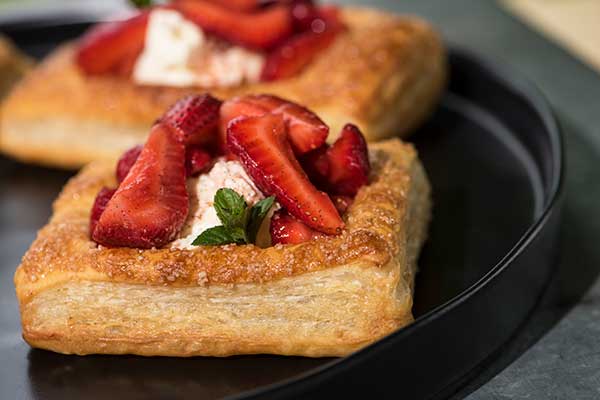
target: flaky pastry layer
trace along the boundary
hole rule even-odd
[[[346,227],[342,235],[295,245],[279,245],[264,249],[251,245],[210,247],[201,245],[196,250],[107,248],[97,245],[89,239],[89,214],[95,196],[101,186],[115,186],[113,165],[105,162],[92,163],[68,183],[54,205],[54,213],[25,255],[14,276],[25,340],[33,346],[65,353],[88,354],[92,353],[182,356],[221,356],[262,353],[313,356],[341,356],[358,349],[412,321],[411,307],[417,256],[425,239],[430,213],[430,187],[413,147],[396,139],[371,145],[372,171],[371,183],[361,189],[345,217]]]
[[[444,49],[438,36],[426,22],[414,17],[403,17],[363,8],[343,8],[342,16],[349,29],[338,37],[333,45],[322,53],[298,76],[290,79],[231,88],[179,88],[135,85],[131,80],[112,77],[85,77],[73,62],[74,45],[65,45],[57,50],[27,77],[13,92],[4,105],[4,116],[0,123],[0,151],[27,161],[66,167],[78,167],[94,160],[116,158],[126,149],[137,143],[143,142],[153,122],[175,101],[187,94],[209,91],[222,98],[248,93],[271,93],[300,103],[312,109],[330,125],[333,140],[345,122],[355,122],[370,141],[408,133],[427,115],[437,102],[445,83],[446,65]]]

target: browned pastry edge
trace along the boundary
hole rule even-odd
[[[412,290],[418,252],[425,238],[430,209],[429,186],[411,145],[392,140],[371,146],[373,164],[372,183],[360,190],[346,217],[347,227],[341,236],[301,244],[263,249],[252,246],[199,247],[193,251],[164,249],[148,250],[100,247],[89,240],[88,226],[90,209],[95,195],[102,185],[114,185],[113,166],[101,162],[90,165],[68,183],[54,205],[54,213],[48,225],[41,230],[16,271],[15,281],[21,312],[25,339],[34,346],[61,352],[83,354],[95,353],[187,356],[268,353],[312,356],[345,355],[412,321]]]
[[[108,77],[85,77],[73,62],[73,45],[66,45],[57,50],[17,86],[3,107],[3,117],[0,127],[0,150],[23,160],[65,167],[77,167],[96,159],[113,159],[129,147],[144,140],[152,123],[167,107],[186,94],[210,91],[218,97],[225,98],[245,93],[272,93],[300,103],[312,109],[332,127],[332,140],[346,122],[354,122],[362,129],[368,140],[376,140],[397,134],[404,135],[422,121],[436,103],[445,83],[446,65],[444,49],[438,36],[427,23],[415,17],[402,17],[369,9],[348,7],[343,9],[343,17],[349,28],[300,75],[292,79],[233,88],[180,88],[141,86],[120,78]]]
[[[8,38],[0,35],[0,100],[8,94],[10,90],[26,73],[30,69],[32,64],[31,60],[17,49]]]

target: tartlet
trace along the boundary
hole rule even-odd
[[[347,124],[338,140],[329,146],[320,132],[309,129],[323,123],[308,110],[282,117],[276,106],[260,115],[250,115],[245,107],[227,126],[228,163],[240,163],[264,195],[272,195],[279,205],[268,206],[276,212],[270,221],[271,245],[260,247],[250,241],[197,242],[207,230],[188,247],[177,247],[173,231],[182,227],[177,210],[188,210],[187,201],[177,192],[187,184],[174,182],[185,174],[183,162],[173,158],[178,146],[193,147],[199,138],[218,137],[214,130],[217,101],[207,96],[183,99],[155,124],[145,145],[124,173],[121,167],[130,161],[132,152],[125,153],[118,165],[116,177],[114,162],[96,161],[70,180],[54,204],[52,216],[24,256],[14,276],[25,340],[32,346],[69,354],[127,354],[173,356],[223,356],[261,353],[310,356],[342,356],[359,349],[413,321],[411,311],[418,254],[426,236],[431,210],[430,187],[414,147],[395,138],[371,145],[368,151],[358,128]],[[322,165],[328,165],[322,176],[328,183],[309,178],[309,165]],[[266,101],[263,95],[227,101],[220,109],[246,101]],[[219,209],[217,194],[213,206],[219,212],[240,216],[229,204]],[[341,211],[331,200],[341,192],[348,203]],[[301,144],[316,140],[321,144],[313,150],[303,151]],[[266,97],[268,102],[298,107],[281,99]],[[315,164],[308,161],[311,154],[325,155]],[[107,189],[116,185],[117,189],[104,201]],[[219,214],[224,229],[228,222]],[[335,215],[326,215],[327,206]],[[327,194],[313,185],[326,188]]]
[[[15,89],[3,106],[3,114],[0,127],[0,151],[25,161],[69,168],[79,167],[95,159],[113,160],[134,144],[143,142],[151,125],[165,108],[179,98],[188,94],[209,91],[217,96],[226,97],[253,92],[270,93],[296,101],[315,110],[337,133],[347,121],[361,126],[367,140],[377,140],[396,135],[405,135],[416,127],[432,110],[440,96],[446,79],[446,64],[444,48],[438,35],[426,22],[411,16],[399,16],[365,8],[343,7],[340,14],[346,28],[327,49],[321,51],[304,70],[292,78],[230,87],[175,87],[139,85],[128,79],[110,76],[90,76],[83,74],[74,61],[77,44],[62,45],[26,77]]]

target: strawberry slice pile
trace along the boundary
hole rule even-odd
[[[186,220],[189,206],[185,178],[209,171],[218,154],[228,153],[230,159],[238,160],[256,185],[265,196],[274,196],[282,207],[271,221],[272,244],[295,244],[329,235],[339,234],[345,226],[341,216],[347,211],[360,187],[367,184],[370,169],[366,143],[358,128],[350,124],[346,125],[336,142],[331,145],[326,144],[328,126],[308,109],[274,96],[254,95],[236,98],[223,103],[208,95],[185,97],[168,110],[155,124],[145,145],[135,147],[124,153],[117,165],[116,173],[119,186],[115,189],[103,188],[98,195],[92,209],[90,220],[90,232],[93,240],[103,245],[142,248],[160,247],[175,239]],[[223,134],[226,140],[225,149],[216,145],[223,140]]]
[[[153,9],[162,8],[176,10],[201,28],[205,32],[229,43],[266,53],[266,62],[261,78],[267,81],[291,77],[299,72],[314,59],[318,53],[329,46],[343,27],[336,7],[318,7],[308,0],[280,1],[245,0],[174,0],[167,4],[145,9],[133,17],[120,21],[98,24],[85,34],[80,42],[75,60],[83,72],[90,75],[112,74],[126,77],[131,75],[138,57],[143,50],[149,15]]]
[[[269,53],[260,78],[264,81],[270,81],[289,78],[295,76],[311,63],[318,54],[332,45],[336,38],[345,28],[339,16],[338,9],[332,6],[319,8],[313,6],[311,2],[302,1],[293,6],[294,25],[299,32],[291,37]]]
[[[95,25],[81,40],[76,57],[76,62],[85,73],[92,75],[105,74],[103,73],[128,74],[133,68],[133,62],[142,50],[144,45],[146,29],[149,13],[145,11],[125,20]]]
[[[367,184],[370,167],[366,142],[358,127],[352,124],[346,124],[339,137],[333,145],[325,145],[305,155],[301,160],[303,167],[314,182],[330,194],[354,197],[362,185]]]
[[[279,203],[291,214],[312,228],[328,234],[339,234],[345,225],[335,207],[326,193],[318,191],[310,181],[295,157],[289,140],[283,116],[276,114],[271,113],[256,117],[244,117],[236,119],[228,125],[228,147],[240,160],[246,171],[260,190],[266,195],[274,195]]]
[[[288,135],[295,154],[300,155],[317,148],[324,144],[329,132],[329,127],[315,114],[311,111],[295,103],[289,102],[273,95],[248,95],[250,96],[239,97],[225,102],[221,110],[221,119],[220,128],[222,144],[226,146],[227,126],[232,120],[241,116],[260,116],[270,113],[282,115],[287,126]]]
[[[90,222],[90,232],[93,240],[103,245],[142,248],[160,247],[175,239],[187,217],[189,205],[186,184],[186,177],[203,172],[211,163],[213,156],[198,143],[206,145],[217,140],[220,101],[207,95],[185,97],[167,111],[163,117],[154,125],[144,146],[137,146],[125,152],[117,164],[116,174],[119,185],[116,190],[104,189],[99,193],[93,207]]]

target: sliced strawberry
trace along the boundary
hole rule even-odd
[[[92,236],[96,226],[109,201],[113,196],[117,189],[106,188],[108,187],[103,187],[99,192],[96,197],[94,203],[92,207],[90,218],[90,227],[89,225],[90,232],[90,236]]]
[[[132,75],[135,65],[139,56],[143,50],[143,45],[142,45],[135,49],[134,49],[123,56],[121,60],[110,71],[116,75],[128,78]]]
[[[287,101],[276,96],[263,94],[240,97],[225,102],[221,110],[221,127],[220,129],[222,138],[226,140],[226,129],[230,121],[240,116],[259,116],[269,112],[283,115],[285,121],[287,125],[289,137],[296,155],[301,155],[320,146],[325,142],[329,132],[329,127],[315,114],[309,110],[295,103]]]
[[[263,69],[261,79],[265,81],[271,81],[293,77],[299,73],[322,51],[329,47],[335,40],[338,34],[343,30],[343,26],[339,20],[333,18],[329,19],[319,17],[312,20],[310,29],[293,36],[270,53],[267,58]]]
[[[329,161],[327,157],[327,151],[329,147],[327,144],[324,144],[316,149],[305,154],[299,158],[300,163],[306,173],[312,182],[319,188],[327,188],[329,169]]]
[[[125,20],[99,24],[95,26],[82,38],[77,51],[76,60],[80,68],[87,74],[102,74],[116,72],[122,73],[130,68],[127,63],[131,64],[131,58],[136,57],[143,48],[149,12],[145,11]]]
[[[233,10],[242,11],[246,12],[255,10],[260,7],[262,2],[259,0],[208,0],[212,3],[214,3],[226,8]]]
[[[161,122],[169,126],[175,130],[182,141],[186,144],[205,144],[216,140],[217,136],[217,130],[219,123],[219,112],[222,102],[208,94],[201,95],[190,95],[178,101],[168,109],[166,113],[160,118]]]
[[[221,107],[220,112],[220,140],[223,152],[227,154],[227,127],[231,121],[241,116],[251,117],[265,115],[269,110],[263,106],[250,102],[244,97],[237,97],[226,101],[225,101]]]
[[[198,25],[206,32],[222,38],[232,43],[251,48],[262,50],[269,49],[281,43],[293,33],[291,14],[289,5],[277,4],[262,10],[251,13],[244,13],[231,10],[203,0],[175,0],[171,6],[183,13],[186,17]]]
[[[251,102],[269,108],[272,113],[283,115],[288,128],[289,137],[294,150],[295,154],[299,155],[315,149],[324,144],[329,132],[329,127],[314,113],[301,105],[270,95],[256,95],[246,97]]]
[[[350,206],[351,206],[354,200],[352,197],[340,195],[333,195],[335,196],[331,196],[333,202],[336,208],[340,214],[341,215],[345,214]]]
[[[228,147],[234,154],[238,156],[246,171],[261,191],[266,195],[274,195],[279,203],[291,214],[314,229],[329,234],[339,234],[344,224],[329,197],[324,193],[317,190],[309,180],[294,155],[290,144],[287,138],[285,122],[281,115],[266,114],[258,117],[237,118],[228,125]]]
[[[195,176],[208,170],[212,164],[213,158],[209,152],[202,148],[198,146],[192,146],[187,148],[186,153],[186,176]]]
[[[310,30],[319,33],[323,31],[326,24],[337,24],[341,25],[341,21],[339,7],[334,5],[320,6],[322,7],[315,6],[314,2],[310,0],[295,0],[292,4],[291,12],[293,25],[296,32],[304,32]]]
[[[341,195],[354,196],[360,187],[367,184],[370,170],[370,166],[366,141],[358,128],[352,124],[346,124],[344,127],[340,136],[336,141],[327,151],[327,158],[329,162],[329,168],[328,179],[331,193]]]
[[[107,205],[96,226],[92,236],[95,241],[103,245],[142,248],[160,247],[174,239],[183,225],[188,213],[188,196],[186,188],[185,165],[185,146],[168,126],[158,122],[152,129],[145,145],[137,160]]]
[[[270,232],[272,244],[297,244],[324,237],[325,235],[311,228],[302,222],[293,217],[283,210],[278,210],[272,217],[270,225]]]
[[[135,163],[141,152],[143,147],[142,145],[137,145],[123,153],[123,154],[118,161],[116,171],[117,182],[121,183],[127,175],[132,167]]]

